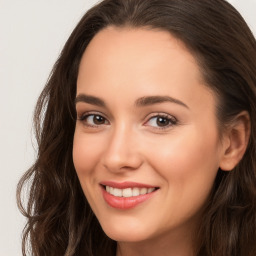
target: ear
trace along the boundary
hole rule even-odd
[[[251,127],[250,118],[248,112],[244,111],[243,111],[235,117],[229,126],[224,136],[223,149],[223,153],[221,157],[220,164],[220,169],[224,171],[231,171],[239,162],[242,158],[247,148],[248,143],[250,135],[250,131]]]

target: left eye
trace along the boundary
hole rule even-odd
[[[164,116],[159,115],[157,116],[152,117],[147,121],[146,125],[159,128],[166,128],[170,126],[175,125],[177,122],[175,118],[174,117]]]

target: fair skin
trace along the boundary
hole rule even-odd
[[[106,234],[118,243],[117,256],[166,255],[188,256],[193,255],[193,239],[202,211],[210,192],[219,167],[225,170],[231,170],[241,157],[245,149],[240,145],[245,143],[247,137],[234,132],[237,143],[232,143],[232,132],[224,136],[221,142],[215,113],[216,105],[215,95],[204,83],[195,59],[182,43],[167,32],[158,30],[108,27],[100,32],[92,39],[81,60],[77,83],[77,93],[76,108],[78,117],[74,137],[73,155],[74,163],[82,188],[90,205]],[[106,191],[105,181],[115,184],[126,182],[135,182],[156,188],[148,199],[130,208],[121,208],[108,202],[103,195]],[[244,121],[240,121],[235,129],[245,131]],[[241,120],[246,120],[243,114]],[[233,158],[229,157],[231,151]]]

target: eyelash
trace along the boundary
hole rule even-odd
[[[163,130],[168,129],[178,124],[178,122],[176,118],[168,114],[162,113],[155,113],[157,114],[152,114],[144,124],[144,125],[149,126],[150,126],[150,125],[145,125],[150,122],[150,119],[152,122],[152,119],[156,119],[156,120],[161,118],[162,119],[166,120],[168,123],[169,124],[161,127],[162,126],[152,126],[152,124],[151,127],[155,127],[153,128]]]
[[[178,120],[174,117],[168,114],[162,113],[156,113],[152,114],[148,117],[146,122],[143,124],[146,126],[150,126],[154,128],[155,129],[163,130],[168,129],[178,124]],[[85,126],[93,128],[98,128],[103,125],[108,125],[109,123],[109,121],[100,113],[95,113],[89,112],[91,113],[86,113],[77,118],[79,119],[78,120],[82,122]],[[161,118],[168,122],[168,124],[161,127],[161,126],[146,125],[148,123],[154,119],[159,119]],[[89,124],[88,121],[85,121],[90,117],[94,117],[92,118],[98,117],[103,118],[103,121],[108,123],[100,124]]]
[[[83,114],[79,117],[78,116],[78,120],[82,122],[85,126],[93,128],[99,128],[99,126],[103,125],[107,125],[105,124],[89,124],[86,120],[88,119],[86,118],[93,117],[99,117],[104,119],[104,121],[108,121],[107,120],[102,114],[98,113],[95,113],[92,112]]]

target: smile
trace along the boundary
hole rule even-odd
[[[105,187],[106,191],[110,194],[117,197],[124,197],[128,198],[129,197],[133,197],[141,195],[144,195],[152,192],[156,190],[156,188],[136,188],[138,187],[133,188],[129,188],[121,189],[108,186]]]
[[[142,203],[146,201],[155,195],[159,187],[154,187],[147,185],[140,184],[131,182],[118,183],[112,182],[103,182],[105,183],[101,183],[101,186],[103,197],[106,203],[110,206],[117,209],[126,210],[133,208]]]

